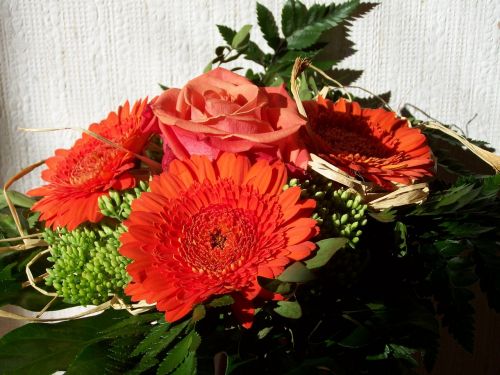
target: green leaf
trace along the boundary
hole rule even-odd
[[[198,305],[196,305],[193,311],[192,318],[192,322],[196,323],[197,322],[203,319],[206,315],[206,310],[204,305],[202,304]]]
[[[252,27],[252,25],[248,24],[242,27],[234,36],[232,40],[231,45],[234,49],[239,49],[237,50],[244,48],[248,43],[250,39],[250,31]]]
[[[274,310],[276,313],[286,318],[293,319],[299,319],[302,315],[302,310],[299,303],[296,301],[278,301],[278,305]]]
[[[222,25],[216,25],[220,34],[225,41],[228,45],[231,45],[235,35],[236,35],[236,31],[226,26]]]
[[[173,371],[182,363],[189,353],[189,349],[192,343],[195,332],[193,330],[187,335],[178,343],[174,347],[167,355],[165,359],[159,364],[157,371],[157,375],[165,375],[169,374]]]
[[[28,324],[10,332],[0,339],[0,363],[2,363],[2,374],[16,374],[35,375],[51,374],[56,371],[65,369],[86,346],[98,342],[103,339],[99,336],[100,331],[110,326],[115,319],[121,319],[129,313],[108,310],[98,316],[54,324]]]
[[[86,346],[80,351],[75,358],[66,371],[66,375],[96,374],[102,373],[103,369],[107,368],[109,362],[111,361],[108,357],[108,345],[104,342],[100,342]]]
[[[172,374],[175,375],[192,375],[196,373],[196,361],[195,352],[190,352],[183,362]]]
[[[263,5],[257,2],[257,18],[259,26],[262,32],[264,38],[268,43],[269,46],[275,50],[277,50],[280,45],[280,38],[278,28],[275,20],[273,15],[271,11]]]
[[[159,342],[163,340],[166,334],[170,327],[170,324],[163,321],[159,321],[151,330],[148,334],[139,344],[134,350],[131,354],[132,357],[149,352],[152,348],[156,346]]]
[[[399,253],[397,255],[398,257],[402,257],[406,255],[407,253],[408,248],[407,243],[407,229],[406,225],[402,222],[399,221],[395,223],[395,227],[394,227],[396,238],[398,245],[399,249]]]
[[[29,208],[36,202],[36,200],[26,195],[16,191],[12,191],[8,190],[7,194],[11,201],[16,207]],[[2,191],[0,195],[0,210],[4,209],[4,208],[8,207],[7,202],[5,196]]]
[[[341,249],[348,243],[348,238],[339,237],[337,238],[331,238],[322,240],[317,242],[318,249],[316,252],[314,257],[310,259],[305,262],[307,268],[312,269],[319,268],[327,264],[337,251]]]
[[[244,53],[246,59],[257,63],[261,65],[264,65],[265,56],[266,56],[262,50],[258,47],[258,45],[251,41],[249,41]]]
[[[206,73],[212,70],[212,62],[209,62],[205,67],[203,70],[203,73]]]
[[[284,295],[288,294],[293,290],[294,284],[288,282],[284,282],[276,279],[271,279],[258,276],[258,283],[264,288],[275,293]]]
[[[284,32],[287,42],[288,48],[298,50],[307,48],[317,43],[321,36],[325,31],[329,30],[338,25],[350,16],[359,7],[359,0],[351,0],[337,6],[331,5],[329,8],[329,12],[323,17],[304,27],[296,27],[293,25],[287,28],[288,33],[293,27],[293,32],[291,35]]]
[[[224,295],[222,296],[214,299],[207,305],[210,307],[219,307],[228,306],[234,304],[234,298],[230,295]]]
[[[368,345],[371,338],[371,332],[363,326],[357,326],[348,336],[338,343],[341,346],[351,348],[359,348]]]
[[[185,329],[189,322],[189,320],[186,320],[176,325],[170,325],[168,331],[165,333],[163,333],[162,329],[158,328],[159,333],[153,329],[149,335],[144,339],[134,351],[131,355],[136,355],[143,352],[147,356],[151,357],[155,356],[170,345],[181,333]],[[156,342],[153,340],[160,335],[161,340]]]
[[[301,262],[296,262],[291,265],[287,267],[284,271],[278,278],[278,280],[285,282],[303,283],[315,279],[315,275]]]
[[[302,28],[304,26],[307,19],[307,9],[304,4],[297,0],[288,0],[283,7],[281,17],[282,33],[287,37],[297,30]]]
[[[159,86],[163,91],[168,90],[168,86],[164,85],[160,83],[158,83]]]

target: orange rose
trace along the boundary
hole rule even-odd
[[[221,151],[240,153],[244,153],[253,158],[279,159],[305,169],[310,156],[306,149],[300,146],[298,131],[305,124],[305,120],[298,114],[295,104],[283,87],[258,87],[245,78],[223,68],[217,68],[190,81],[181,89],[173,88],[167,90],[152,103],[152,111],[158,119],[158,127],[163,137],[165,150],[164,167],[174,158],[184,160],[193,155],[206,155],[213,161]]]

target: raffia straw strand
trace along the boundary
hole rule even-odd
[[[24,251],[29,250],[33,248],[40,247],[45,247],[49,245],[45,242],[46,241],[40,239],[36,241],[32,239],[30,239],[28,244],[21,244],[12,246],[0,247],[0,254],[3,253],[13,251]]]
[[[340,87],[348,97],[349,101],[353,102],[352,101],[352,97],[350,93],[349,93],[344,85],[338,81],[334,79],[327,74],[321,69],[317,67],[312,64],[310,64],[309,67],[314,70],[328,80],[334,83],[339,89]]]
[[[124,152],[130,153],[135,157],[142,161],[152,168],[153,170],[160,171],[162,170],[161,164],[142,155],[137,154],[106,138],[98,134],[87,129],[76,127],[63,127],[61,128],[42,128],[38,129],[34,128],[19,128],[19,130],[30,132],[47,132],[67,130],[73,130],[81,132],[86,134],[100,141],[118,149]]]
[[[50,249],[45,249],[47,250],[44,250],[39,253],[28,262],[25,268],[25,271],[28,278],[28,280],[31,286],[36,290],[42,294],[53,297],[58,295],[57,293],[49,292],[48,292],[41,288],[36,285],[36,283],[35,278],[34,278],[30,268],[36,261],[46,254],[50,252]]]
[[[111,307],[112,304],[116,302],[115,297],[114,297],[108,301],[93,308],[77,314],[73,315],[69,317],[49,318],[42,318],[30,317],[17,314],[6,311],[0,309],[0,317],[10,318],[10,319],[26,321],[31,322],[61,322],[65,321],[74,320],[80,318],[106,310]]]
[[[156,305],[152,304],[148,304],[142,301],[136,304],[128,305],[116,295],[109,300],[93,308],[71,316],[55,318],[44,318],[25,316],[0,309],[0,317],[30,322],[61,322],[73,320],[104,311],[110,308],[117,310],[125,310],[132,315],[136,315],[150,310]],[[58,298],[56,297],[52,299]]]
[[[440,131],[448,135],[457,140],[461,143],[473,153],[488,164],[494,169],[497,174],[500,172],[500,156],[485,150],[475,145],[452,130],[447,128],[438,122],[426,122],[421,125],[425,128],[435,129]]]
[[[45,160],[43,160],[29,166],[25,168],[20,172],[15,175],[8,180],[3,187],[3,193],[10,211],[15,223],[17,229],[21,237],[25,237],[27,233],[23,229],[17,212],[14,205],[11,200],[7,193],[8,190],[11,185],[18,180],[38,167],[43,164],[44,164]],[[23,239],[24,244],[29,246],[29,239]]]
[[[30,234],[23,236],[0,239],[0,243],[7,242],[18,241],[26,239],[35,238],[41,238],[43,234],[39,233],[33,233],[35,234]]]
[[[53,297],[44,307],[35,317],[36,318],[40,318],[50,307],[55,301],[58,297],[57,295]]]
[[[380,96],[367,89],[360,86],[352,85],[350,85],[345,87],[351,88],[358,89],[363,91],[371,95],[376,98],[382,103],[383,103],[386,108],[392,112],[395,112],[389,104]]]
[[[298,108],[298,112],[307,119],[307,114],[300,98],[299,92],[299,88],[297,84],[298,77],[310,64],[310,60],[300,58],[296,58],[294,65],[292,69],[291,78],[291,87],[292,95],[295,101]]]
[[[38,282],[43,280],[44,279],[48,276],[48,273],[45,273],[38,276],[33,279],[35,283],[39,283]],[[31,286],[31,282],[29,280],[22,283],[22,288],[25,288]]]

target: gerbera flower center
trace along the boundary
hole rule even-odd
[[[341,113],[325,112],[319,114],[317,125],[315,132],[338,154],[351,157],[358,160],[379,158],[381,159],[390,157],[397,153],[394,149],[395,145],[393,141],[385,144],[381,142],[380,137],[375,136],[373,126],[369,126],[366,119],[361,116],[354,116]]]
[[[215,204],[202,209],[189,220],[184,226],[179,252],[188,265],[196,273],[206,273],[212,276],[219,277],[241,266],[250,254],[258,238],[256,227],[257,220],[254,214],[246,210],[222,204]]]
[[[74,157],[71,164],[71,168],[68,174],[68,182],[73,185],[81,185],[101,175],[107,169],[103,168],[108,165],[109,159],[115,155],[116,151],[112,149],[108,146],[98,145],[91,151],[86,152],[82,154],[76,155]]]

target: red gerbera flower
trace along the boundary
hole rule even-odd
[[[141,153],[150,135],[142,131],[142,115],[148,100],[137,101],[131,110],[128,102],[115,113],[110,113],[107,118],[98,124],[92,124],[88,129],[117,144],[131,152],[126,152],[103,142],[85,133],[69,150],[63,149],[56,150],[54,156],[46,160],[47,169],[42,172],[42,177],[48,184],[29,191],[28,195],[44,197],[34,205],[32,210],[41,212],[40,219],[45,220],[48,227],[65,227],[69,230],[73,230],[80,224],[87,221],[94,222],[100,221],[103,217],[98,208],[98,198],[106,193],[109,189],[121,190],[135,186],[136,180],[128,171],[135,166],[136,159],[132,153]]]
[[[287,179],[286,168],[282,162],[272,163],[262,160],[251,166],[248,157],[224,152],[217,160],[212,162],[206,156],[193,156],[185,161],[173,160],[168,171],[154,177],[150,184],[151,192],[144,193],[132,203],[132,214],[125,223],[129,232],[122,235],[120,253],[134,261],[126,268],[133,279],[125,291],[134,301],[145,300],[149,303],[156,303],[157,309],[166,312],[166,320],[173,322],[185,316],[194,306],[216,295],[231,294],[235,300],[235,312],[247,326],[251,325],[253,310],[252,300],[258,297],[267,297],[257,281],[257,276],[272,278],[278,276],[291,261],[306,258],[316,246],[309,240],[319,231],[315,221],[310,217],[315,205],[315,200],[300,201],[301,190],[297,187],[281,191]]]
[[[426,138],[418,129],[409,127],[408,121],[397,117],[395,113],[381,109],[374,109],[362,108],[357,102],[351,102],[341,99],[334,103],[319,96],[317,101],[307,101],[303,103],[308,116],[311,133],[305,140],[311,146],[316,146],[318,155],[351,175],[367,179],[384,188],[391,189],[395,187],[393,183],[410,184],[414,181],[423,177],[432,175],[433,163],[430,149],[427,145]]]

